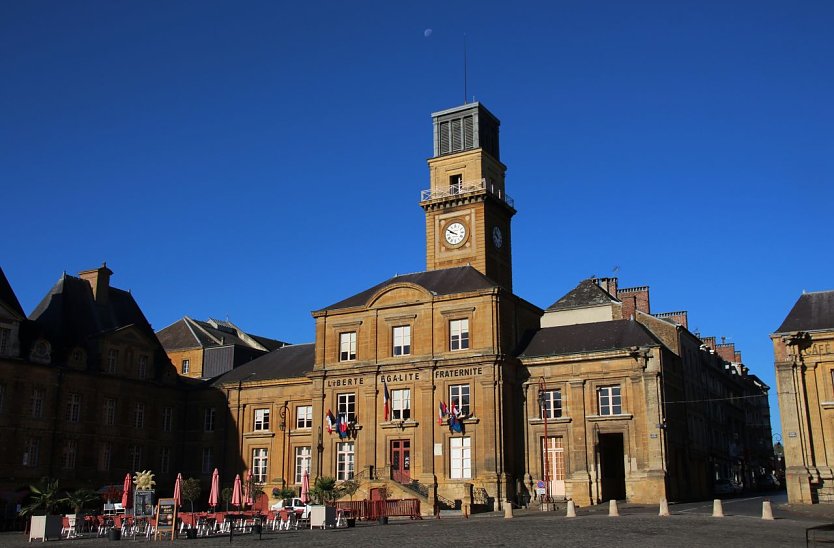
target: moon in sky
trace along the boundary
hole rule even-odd
[[[424,36],[427,38],[431,36],[433,31],[432,30],[431,28],[428,28],[424,30]]]

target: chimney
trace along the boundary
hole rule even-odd
[[[114,273],[106,266],[106,262],[99,268],[80,272],[79,277],[89,283],[92,289],[94,299],[97,304],[105,305],[108,301],[109,291],[109,284],[110,276]]]
[[[597,286],[598,285],[612,296],[616,298],[617,296],[617,288],[618,280],[615,276],[610,278],[602,278],[596,279]]]

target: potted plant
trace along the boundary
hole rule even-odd
[[[91,503],[100,501],[100,496],[95,491],[85,488],[80,488],[71,492],[67,491],[64,497],[57,502],[67,505],[72,509],[73,513],[66,516],[71,520],[70,526],[78,526],[79,520],[83,520],[83,511],[85,507]]]
[[[182,482],[182,497],[190,503],[191,512],[193,515],[194,509],[194,501],[200,497],[201,493],[201,485],[199,480],[195,478],[188,478]],[[193,527],[190,527],[185,530],[186,538],[191,539],[196,539],[197,535],[197,529]]]
[[[38,486],[30,485],[30,493],[29,503],[20,510],[20,516],[31,516],[30,531],[30,541],[34,538],[46,540],[53,539],[60,539],[60,534],[62,527],[62,517],[57,514],[58,507],[62,504],[59,494],[59,480],[44,477]]]
[[[353,496],[358,490],[360,486],[360,482],[355,479],[351,479],[343,482],[339,485],[340,496],[348,495],[352,503],[353,500]],[[350,527],[355,527],[355,517],[350,513],[351,517],[346,518],[347,526]]]
[[[382,511],[378,518],[378,523],[381,525],[387,525],[388,523],[387,509],[388,491],[388,487],[384,485],[377,489],[379,499],[382,503],[381,505]]]

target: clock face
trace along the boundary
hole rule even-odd
[[[494,226],[492,232],[493,242],[496,248],[501,248],[503,244],[503,237],[501,229],[497,226]]]
[[[444,235],[446,242],[452,245],[457,245],[461,243],[465,240],[467,232],[465,225],[460,222],[453,222],[448,225],[445,230]]]

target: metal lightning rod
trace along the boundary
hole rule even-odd
[[[467,88],[467,50],[466,35],[464,32],[463,57],[464,79],[464,104],[467,104],[468,91]]]

